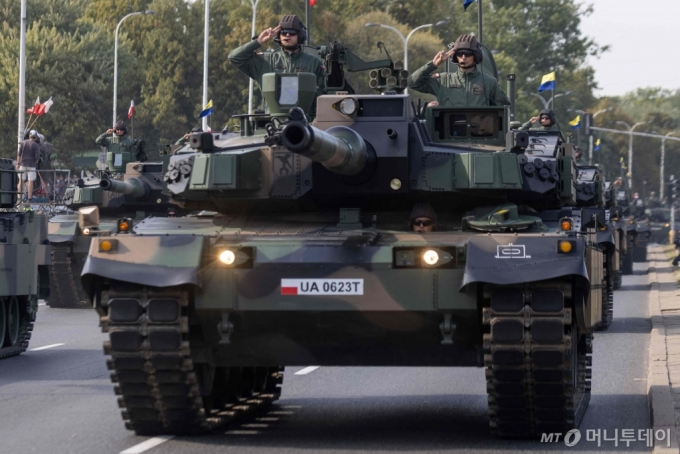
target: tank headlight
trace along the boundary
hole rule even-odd
[[[439,260],[439,254],[434,250],[428,250],[423,253],[423,261],[428,265],[433,266],[437,264]]]
[[[358,110],[358,104],[356,100],[352,98],[346,98],[341,101],[339,107],[340,112],[346,115],[351,115],[355,114]]]
[[[84,230],[83,228],[83,233],[84,235],[88,235],[90,234],[90,230],[89,228],[85,228]]]
[[[127,218],[125,218],[117,220],[117,225],[118,233],[129,233],[131,230],[133,225],[132,220]]]
[[[99,241],[99,251],[102,252],[115,252],[117,248],[117,240],[113,239],[103,239]]]
[[[558,242],[558,251],[565,254],[570,253],[575,247],[575,243],[576,242],[572,241],[563,240]]]
[[[560,228],[561,230],[566,232],[574,230],[573,229],[573,220],[570,218],[562,218],[560,221]]]
[[[223,263],[227,265],[233,265],[236,259],[236,256],[234,252],[230,250],[225,250],[219,254],[219,260]]]
[[[634,225],[634,221],[632,220],[630,220],[629,223],[630,225]]]
[[[390,181],[390,185],[391,189],[396,191],[400,189],[401,189],[402,184],[400,180],[396,178],[395,178]]]
[[[663,225],[667,228],[671,226],[669,225],[671,224],[667,223]]]

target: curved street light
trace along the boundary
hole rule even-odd
[[[114,78],[113,101],[113,125],[114,127],[116,122],[117,100],[117,87],[118,65],[118,40],[119,30],[122,24],[127,18],[138,15],[146,15],[155,14],[154,10],[145,10],[147,11],[142,11],[130,13],[123,17],[119,22],[116,28],[115,33],[114,56]]]
[[[628,123],[621,121],[616,121],[616,124],[622,125],[628,129],[629,135],[629,144],[628,167],[628,171],[629,187],[632,191],[632,171],[633,149],[633,137],[632,133],[636,127],[640,126],[649,122],[639,122],[635,124],[631,127]]]
[[[421,25],[411,30],[406,37],[395,27],[383,24],[369,22],[365,24],[365,27],[379,27],[391,30],[398,34],[402,40],[404,47],[404,69],[408,70],[408,42],[413,34],[415,32],[422,29],[427,28],[439,26],[448,24],[450,20],[442,20],[435,23]],[[405,89],[403,93],[408,94],[408,89]]]
[[[546,101],[544,97],[538,93],[528,93],[528,94],[537,98],[543,103],[545,109],[547,110],[551,108],[551,99],[549,99]],[[553,98],[552,99],[556,99],[560,97],[569,95],[573,92],[571,91],[567,91],[567,92],[555,94]]]
[[[660,174],[660,191],[659,200],[663,200],[664,196],[665,176],[665,143],[667,138],[674,134],[678,134],[680,131],[673,131],[668,133],[662,138],[661,151]]]
[[[593,138],[592,132],[589,136],[589,164],[591,164],[592,166],[593,160],[593,153],[594,149]],[[612,106],[611,108],[602,109],[593,114],[592,117],[593,118],[605,112],[607,112],[613,110]],[[577,113],[585,115],[588,112],[581,110],[575,110]]]

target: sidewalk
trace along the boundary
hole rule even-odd
[[[648,279],[651,286],[649,293],[649,309],[652,326],[650,342],[648,380],[648,391],[651,421],[654,431],[671,429],[672,447],[655,446],[654,453],[680,453],[678,441],[680,420],[680,293],[673,268],[665,252],[668,247],[660,245],[650,245],[648,249],[649,272]]]

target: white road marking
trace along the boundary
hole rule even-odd
[[[56,343],[58,344],[53,344],[45,346],[32,349],[28,350],[29,351],[39,351],[48,349],[65,345],[64,343]]]
[[[295,375],[305,375],[310,373],[318,369],[321,366],[309,366],[297,372],[296,371]]]
[[[38,306],[46,306],[46,303],[38,303]]]
[[[161,435],[163,436],[154,437],[147,440],[139,444],[120,452],[120,454],[140,454],[173,438],[174,438],[174,435]]]

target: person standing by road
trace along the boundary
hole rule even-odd
[[[32,130],[29,134],[29,138],[21,142],[17,158],[17,170],[24,173],[19,174],[18,192],[23,193],[23,182],[27,180],[27,201],[31,201],[33,195],[34,183],[36,179],[36,167],[37,163],[40,158],[40,148],[37,142],[38,138],[37,132]]]
[[[259,36],[255,37],[249,42],[232,51],[228,57],[229,61],[245,74],[257,82],[262,88],[262,76],[267,73],[294,73],[305,72],[317,74],[317,96],[322,95],[325,84],[325,73],[322,60],[302,51],[302,47],[307,39],[307,31],[299,17],[295,15],[285,15],[277,27],[264,30]],[[281,45],[281,49],[271,52],[257,52],[257,50],[272,39]],[[316,111],[316,98],[308,115],[315,116]]]

